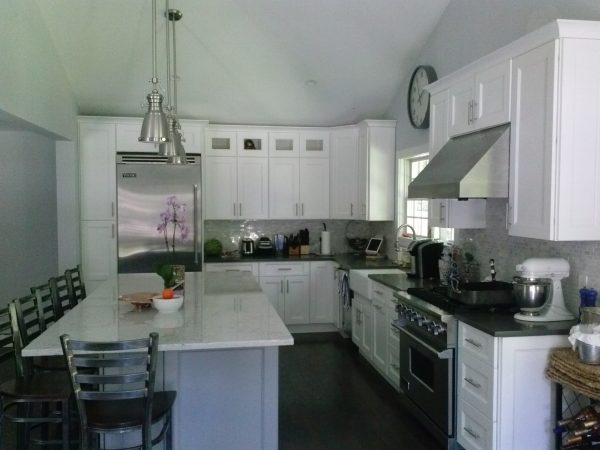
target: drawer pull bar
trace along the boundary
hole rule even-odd
[[[276,270],[281,271],[289,271],[293,269],[291,268],[279,268]]]
[[[400,369],[399,365],[394,364],[390,364],[393,369],[398,372]]]
[[[482,385],[476,382],[470,378],[465,377],[464,380],[465,381],[474,387],[478,389],[480,389]]]
[[[398,329],[397,329],[393,326],[391,326],[390,329],[395,335],[399,335],[399,333],[400,333]]]
[[[227,269],[224,271],[229,272],[240,272],[240,269]]]
[[[481,348],[482,346],[482,344],[469,338],[465,338],[465,341],[474,346],[478,348]]]
[[[479,434],[476,433],[469,428],[468,427],[464,427],[463,430],[474,438],[478,440],[480,439],[480,438]]]
[[[374,290],[375,293],[379,295],[383,295],[383,292],[379,290]]]

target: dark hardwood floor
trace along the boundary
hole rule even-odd
[[[441,448],[421,425],[406,412],[398,401],[397,393],[360,355],[350,339],[344,339],[337,333],[294,334],[295,346],[280,348],[280,386],[279,449],[285,450],[340,449],[349,450],[358,449],[381,450],[436,450]]]

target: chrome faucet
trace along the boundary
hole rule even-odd
[[[415,241],[416,239],[416,234],[415,230],[411,225],[407,224],[402,224],[397,228],[396,235],[395,247],[395,251],[400,251],[399,238],[401,229],[406,228],[410,229],[412,232],[412,240]]]

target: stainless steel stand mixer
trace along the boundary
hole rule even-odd
[[[570,268],[569,262],[562,258],[529,258],[516,266],[517,276],[513,278],[513,292],[517,305],[521,308],[521,312],[515,314],[514,317],[519,320],[526,321],[541,322],[571,320],[575,319],[574,315],[569,312],[564,302],[561,280],[569,276]]]

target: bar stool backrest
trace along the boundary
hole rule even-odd
[[[79,414],[82,433],[82,439],[87,439],[88,422],[86,412],[86,402],[92,402],[96,405],[100,402],[106,402],[141,398],[145,399],[145,413],[143,429],[143,436],[146,443],[151,442],[152,401],[154,396],[154,386],[156,370],[156,360],[158,345],[158,333],[150,333],[149,338],[125,341],[107,342],[92,342],[73,340],[67,334],[60,337],[63,350],[68,366]],[[86,368],[87,372],[81,373],[80,370]],[[91,374],[89,369],[94,369]]]
[[[18,329],[23,346],[27,346],[34,339],[40,335],[44,331],[41,325],[42,321],[38,304],[37,297],[31,294],[14,300]]]
[[[41,325],[43,330],[56,321],[57,319],[55,315],[51,292],[49,283],[48,283],[30,288],[31,293],[36,296],[40,313]]]
[[[17,377],[22,378],[33,373],[33,368],[31,362],[31,358],[22,358],[22,350],[25,346],[21,336],[22,334],[20,329],[16,303],[14,301],[9,304],[9,312],[13,345],[14,349],[15,369]]]
[[[51,292],[54,311],[56,319],[60,319],[64,314],[68,310],[75,306],[69,294],[66,277],[64,275],[55,277],[49,279],[50,292]]]
[[[73,269],[69,269],[65,271],[65,275],[67,282],[68,291],[72,301],[77,304],[86,298],[86,290],[81,274],[81,270],[78,264],[77,267]]]
[[[0,364],[14,357],[13,337],[10,316],[8,307],[0,308]]]

